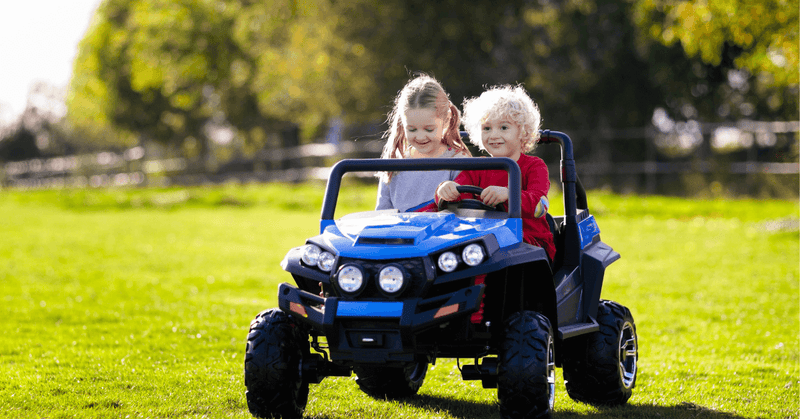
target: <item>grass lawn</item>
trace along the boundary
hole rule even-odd
[[[0,417],[26,418],[169,417],[250,418],[244,398],[243,357],[249,321],[261,310],[276,306],[276,284],[292,280],[278,265],[287,251],[318,232],[321,184],[241,186],[160,190],[0,191],[0,330]],[[677,198],[622,196],[590,191],[589,207],[598,220],[603,240],[621,253],[622,259],[608,268],[602,296],[629,306],[635,318],[640,340],[640,368],[634,395],[627,406],[603,410],[571,401],[558,374],[555,418],[797,418],[800,401],[800,258],[797,202],[742,200],[685,200]],[[497,418],[496,391],[482,389],[479,382],[463,382],[453,360],[439,360],[431,369],[418,397],[400,402],[374,400],[360,392],[353,378],[328,378],[311,388],[306,418]],[[348,205],[336,215],[372,207],[375,187],[351,185],[338,203]]]

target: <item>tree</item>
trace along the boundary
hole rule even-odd
[[[227,127],[252,148],[275,144],[270,133],[284,130],[288,124],[300,126],[303,139],[318,138],[330,117],[342,118],[347,123],[380,121],[389,110],[394,96],[414,71],[424,71],[440,79],[456,104],[493,84],[522,82],[542,108],[547,126],[576,130],[646,126],[659,106],[687,119],[722,120],[743,117],[769,119],[796,118],[797,113],[797,63],[797,0],[721,0],[712,2],[668,0],[514,0],[501,4],[411,0],[309,0],[108,0],[101,4],[77,58],[68,101],[70,122],[79,127],[109,127],[119,131],[124,142],[135,142],[140,135],[177,147],[187,143],[207,144],[209,135]]]
[[[37,146],[35,133],[23,125],[21,123],[17,128],[10,132],[0,143],[0,162],[13,161],[19,161],[41,157],[42,153]]]
[[[344,113],[345,106],[374,117],[374,92],[370,89],[374,66],[363,64],[373,62],[363,45],[341,37],[336,29],[344,24],[343,9],[355,6],[320,0],[308,2],[264,0],[260,1],[234,0],[219,1],[169,0],[109,0],[100,6],[75,63],[69,102],[69,119],[79,127],[112,127],[120,129],[128,143],[140,135],[176,147],[186,142],[206,144],[209,126],[230,126],[247,142],[260,146],[268,142],[267,133],[285,128],[287,123],[300,125],[306,138],[314,137],[329,118]]]
[[[740,50],[733,62],[739,69],[745,69],[752,74],[765,74],[766,79],[760,82],[785,87],[798,85],[798,0],[691,0],[638,0],[635,4],[635,22],[639,27],[645,40],[655,40],[668,46],[679,42],[688,57],[698,56],[707,64],[720,65],[725,58],[726,49],[733,47]]]
[[[639,47],[644,50],[656,48],[655,43],[683,51],[686,58],[675,64],[685,69],[683,74],[674,70],[668,78],[684,82],[685,91],[702,100],[711,99],[718,107],[712,112],[701,112],[701,116],[708,120],[733,118],[796,119],[798,106],[798,0],[635,0],[633,7],[633,20],[639,31]],[[685,104],[675,103],[680,107]]]
[[[65,110],[63,89],[42,81],[37,81],[32,84],[28,92],[26,107],[22,114],[13,122],[9,122],[7,126],[0,127],[0,161],[17,161],[35,158],[67,154],[73,151],[71,132],[64,128],[63,119]]]
[[[229,79],[230,64],[238,51],[225,36],[230,33],[231,20],[219,10],[225,4],[211,1],[169,0],[140,0],[136,1],[108,0],[100,6],[88,34],[83,40],[75,64],[68,105],[70,119],[79,127],[99,127],[110,126],[118,129],[127,143],[135,142],[139,135],[174,146],[180,145],[189,138],[201,139],[200,145],[206,144],[203,127],[219,110],[211,107],[208,99]]]

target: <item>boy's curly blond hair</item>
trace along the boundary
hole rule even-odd
[[[485,91],[478,97],[465,100],[463,106],[463,116],[462,121],[472,143],[485,152],[481,134],[481,125],[487,121],[496,119],[503,120],[517,124],[523,133],[522,146],[522,152],[528,153],[534,150],[541,125],[541,115],[538,107],[528,95],[524,88],[520,86],[503,85],[492,87]]]

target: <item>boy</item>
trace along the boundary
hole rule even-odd
[[[540,111],[521,86],[498,86],[487,90],[478,97],[465,100],[463,121],[471,142],[494,157],[507,157],[517,162],[521,170],[522,184],[521,198],[523,225],[523,241],[544,248],[552,262],[555,255],[555,245],[545,216],[549,204],[546,196],[550,186],[546,164],[539,157],[526,156],[523,152],[531,152],[535,147],[541,121]],[[479,198],[490,207],[508,201],[508,177],[506,172],[501,170],[462,171],[454,180],[441,183],[436,192],[436,200],[458,201],[462,197],[455,188],[459,185],[473,185],[485,189]]]

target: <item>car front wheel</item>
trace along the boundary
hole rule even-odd
[[[287,314],[278,309],[270,309],[261,313],[252,321],[247,339],[245,359],[245,381],[247,406],[255,417],[292,419],[301,417],[307,403],[309,389],[308,382],[303,379],[301,372],[302,357],[309,353],[308,336]]]
[[[554,406],[555,381],[554,343],[550,321],[544,315],[530,311],[522,311],[512,315],[505,323],[505,334],[500,355],[498,382],[498,395],[501,416],[506,419],[517,418],[548,418]]]

